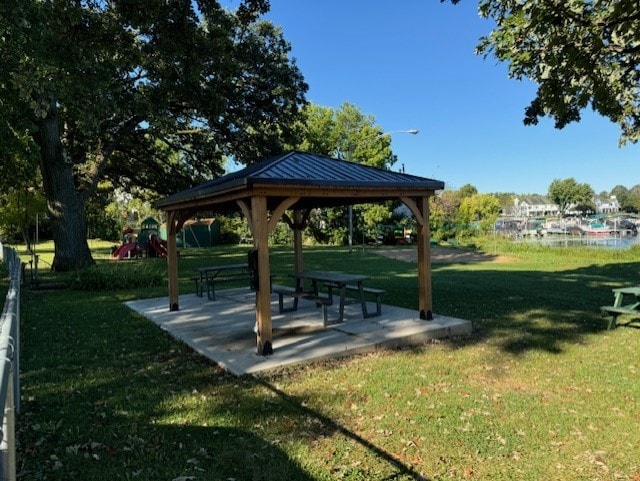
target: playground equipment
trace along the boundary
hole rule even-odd
[[[219,220],[215,218],[203,218],[195,220],[187,220],[176,238],[178,247],[187,247],[192,248],[211,247],[221,244],[221,225]],[[161,238],[166,238],[167,234],[167,229],[166,224],[162,224],[159,228],[159,233]]]
[[[122,244],[114,249],[112,253],[112,258],[118,259],[118,260],[135,258],[139,256],[138,246],[136,241],[137,237],[132,228],[126,228],[123,232]]]
[[[120,260],[125,259],[130,259],[138,257],[158,257],[167,258],[167,252],[166,242],[159,237],[159,223],[150,217],[142,221],[140,232],[136,234],[133,229],[128,228],[123,231],[123,240],[121,245],[114,249],[112,254],[112,258]]]

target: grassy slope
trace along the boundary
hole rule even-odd
[[[23,479],[249,480],[408,479],[563,479],[640,479],[637,449],[640,444],[639,332],[629,326],[606,332],[597,307],[612,302],[611,287],[638,283],[640,268],[636,252],[494,247],[511,258],[508,263],[434,264],[433,285],[435,312],[473,320],[476,333],[471,337],[291,369],[256,377],[234,378],[204,360],[122,305],[123,301],[144,296],[166,295],[165,287],[99,292],[23,291],[23,405],[19,420],[19,466]],[[380,257],[374,253],[330,248],[308,248],[305,252],[306,267],[361,272],[372,275],[371,284],[387,289],[386,303],[416,307],[416,266]],[[232,247],[221,250],[185,250],[180,259],[181,291],[192,291],[188,278],[196,265],[243,261],[247,248]],[[276,276],[283,276],[292,269],[292,256],[287,249],[275,249],[271,259]],[[144,260],[160,269],[163,261]]]

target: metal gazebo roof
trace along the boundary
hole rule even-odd
[[[158,208],[166,210],[199,207],[216,204],[234,204],[235,200],[249,196],[257,189],[267,189],[273,198],[270,204],[277,204],[282,197],[290,195],[292,190],[300,191],[300,200],[292,208],[324,207],[345,204],[345,197],[349,198],[349,203],[361,203],[390,198],[396,198],[400,195],[411,196],[443,189],[445,184],[440,181],[382,169],[320,155],[297,151],[293,151],[258,163],[203,184],[172,195],[155,203]]]

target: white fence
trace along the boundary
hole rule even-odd
[[[0,405],[4,412],[0,434],[0,481],[14,481],[16,476],[15,421],[15,416],[20,408],[19,349],[20,300],[21,269],[21,263],[16,251],[0,244],[0,253],[9,273],[10,283],[0,321]]]

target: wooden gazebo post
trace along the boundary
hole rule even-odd
[[[418,222],[418,265],[419,297],[419,314],[421,320],[433,320],[432,291],[431,268],[430,243],[429,206],[429,196],[424,196],[417,199],[417,204],[420,215],[420,222]]]
[[[179,306],[178,270],[177,249],[177,234],[180,229],[177,212],[176,210],[167,211],[167,259],[168,277],[169,311],[179,311]]]
[[[425,195],[417,198],[401,197],[400,200],[413,212],[418,228],[417,244],[418,258],[418,273],[419,317],[424,320],[433,320],[431,266],[430,246],[429,203],[429,195]]]
[[[295,256],[294,263],[294,270],[296,273],[300,273],[304,271],[303,264],[302,241],[302,233],[304,226],[304,218],[302,212],[299,210],[294,210],[293,215],[293,233],[294,255]]]
[[[258,288],[256,292],[256,311],[257,335],[257,352],[261,355],[268,355],[273,354],[271,311],[270,274],[269,249],[268,245],[269,221],[267,214],[267,197],[263,195],[255,195],[251,197],[251,213],[254,242],[254,246],[257,251],[258,279]]]

